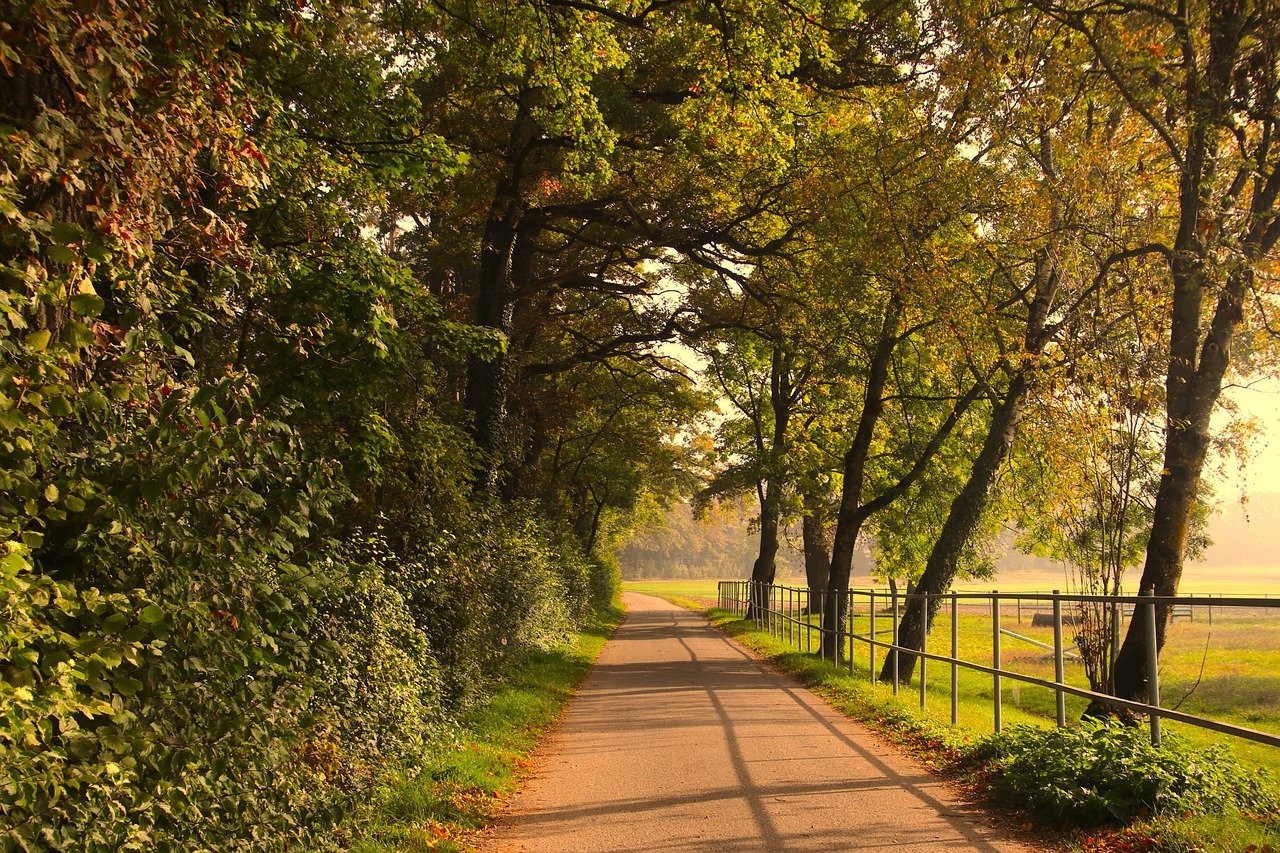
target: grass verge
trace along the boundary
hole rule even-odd
[[[434,752],[428,764],[403,773],[380,792],[373,815],[359,842],[352,846],[355,853],[447,853],[472,849],[467,840],[489,823],[504,799],[517,790],[531,763],[531,756],[546,731],[558,718],[622,617],[621,606],[616,606],[594,624],[557,649],[532,654],[485,701],[463,717],[458,728]]]
[[[864,668],[858,676],[804,653],[729,612],[713,608],[704,611],[716,627],[795,677],[841,712],[870,726],[943,775],[968,784],[979,794],[993,794],[989,770],[972,762],[975,746],[987,732],[964,727],[966,717],[980,718],[979,709],[964,709],[964,701],[989,702],[989,698],[962,700],[959,726],[953,726],[917,709],[915,688],[905,687],[899,697],[887,685],[871,683]],[[1112,824],[1087,830],[1048,825],[1026,812],[1010,818],[1025,831],[1034,831],[1047,841],[1061,842],[1067,849],[1097,853],[1128,851],[1155,853],[1280,853],[1280,819],[1273,815],[1249,815],[1236,812],[1203,815],[1183,814],[1144,815],[1124,825]],[[682,596],[666,595],[673,603],[702,610],[701,606]],[[1017,712],[1011,722],[1006,711],[1006,722],[1044,723]]]

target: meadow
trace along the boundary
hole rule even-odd
[[[1179,619],[1171,625],[1160,668],[1163,706],[1262,731],[1280,734],[1280,607],[1268,609],[1198,608],[1191,620]],[[1005,678],[1001,690],[1003,724],[1053,725],[1057,714],[1054,691]],[[994,730],[993,679],[989,675],[960,667],[958,673],[958,725],[979,735]],[[1164,721],[1165,731],[1176,731],[1197,744],[1225,743],[1245,764],[1263,767],[1280,777],[1280,749],[1235,738],[1187,725]],[[959,658],[988,666],[992,660],[992,623],[987,607],[961,608],[959,612]],[[1051,651],[1006,634],[1001,641],[1002,668],[1051,681],[1055,670]],[[717,603],[716,580],[649,581],[625,583],[623,588],[710,607]],[[1214,574],[1212,592],[1236,595],[1280,595],[1273,570],[1243,570]],[[930,660],[926,666],[925,715],[945,724],[951,721],[951,666]],[[1020,617],[1013,602],[1002,607],[1001,627],[1040,643],[1053,644],[1052,627],[1032,627],[1032,603],[1027,602]],[[1042,572],[1038,580],[1014,576],[956,591],[1046,592]],[[783,640],[798,649],[817,648],[817,629],[799,622],[783,622]],[[944,605],[928,640],[933,652],[949,653],[952,617]],[[852,643],[852,674],[870,680],[871,651],[866,642],[855,639]],[[1065,683],[1087,688],[1088,682],[1081,662],[1066,659]],[[855,607],[854,632],[865,636],[870,623],[865,600]],[[1211,577],[1188,570],[1190,591],[1205,594]],[[1087,702],[1082,698],[1066,696],[1067,720],[1078,719]],[[900,688],[900,701],[919,704],[918,681]],[[891,618],[880,611],[875,629],[881,632],[890,627]],[[886,652],[875,650],[876,674]],[[848,668],[850,656],[847,640],[841,663]],[[876,685],[875,690],[891,692],[889,685]],[[1069,628],[1065,629],[1065,643],[1072,644]],[[889,634],[879,632],[878,639],[888,641]]]

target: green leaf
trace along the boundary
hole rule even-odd
[[[29,333],[25,338],[25,343],[31,349],[38,352],[43,352],[47,347],[51,339],[51,332],[48,330],[40,330]]]
[[[124,675],[118,675],[111,681],[117,692],[129,697],[136,695],[141,689],[143,685],[142,682],[132,677]]]
[[[79,226],[73,223],[64,221],[52,224],[50,234],[57,243],[66,245],[78,242],[82,239],[84,232]]]
[[[105,306],[104,300],[95,293],[82,293],[73,294],[70,300],[72,309],[82,315],[90,317],[97,317],[102,311]]]
[[[77,253],[69,247],[57,244],[52,244],[47,247],[46,253],[49,259],[54,262],[70,264],[76,262],[79,257]]]
[[[162,621],[165,617],[165,613],[163,609],[154,604],[149,604],[142,608],[139,614],[139,620],[145,624],[152,625]]]

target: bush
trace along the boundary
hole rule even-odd
[[[412,528],[418,535],[401,539],[402,556],[391,571],[393,585],[404,593],[407,606],[437,656],[447,712],[454,713],[470,704],[510,661],[520,659],[528,650],[551,648],[589,618],[592,605],[592,567],[571,541],[554,536],[530,506],[517,505],[509,507],[473,507],[442,524],[426,513],[410,521],[401,515],[399,535]]]
[[[1233,809],[1260,814],[1273,812],[1280,804],[1269,790],[1268,780],[1264,773],[1245,770],[1221,746],[1199,751],[1174,735],[1166,735],[1160,748],[1151,745],[1147,730],[1119,724],[1086,722],[1070,728],[1042,729],[1018,725],[983,739],[972,748],[968,758],[989,768],[994,792],[999,798],[1021,805],[1044,818],[1089,827],[1114,820],[1123,822],[1145,813],[1188,812],[1201,815]]]
[[[333,574],[342,578],[319,604],[316,626],[325,644],[312,673],[315,694],[310,705],[319,722],[305,747],[309,763],[345,790],[366,790],[381,778],[384,768],[422,760],[430,735],[441,727],[441,684],[438,666],[425,634],[419,629],[401,593],[386,582],[386,574],[394,559],[380,535],[373,534],[338,547]]]

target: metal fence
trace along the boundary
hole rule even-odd
[[[991,676],[994,730],[1002,728],[1002,683],[1004,679],[1054,690],[1057,725],[1066,725],[1066,695],[1101,701],[1148,716],[1153,744],[1159,745],[1163,718],[1280,748],[1280,736],[1162,706],[1156,635],[1155,607],[1169,605],[1174,615],[1195,620],[1197,613],[1212,621],[1214,613],[1238,609],[1263,609],[1280,617],[1280,598],[1213,596],[1099,596],[1053,593],[989,593],[901,594],[890,590],[852,589],[838,610],[846,615],[836,630],[834,663],[854,671],[856,643],[865,644],[871,680],[877,680],[876,650],[884,650],[893,675],[890,680],[895,694],[899,693],[898,652],[917,658],[919,669],[919,703],[926,707],[926,665],[932,661],[950,666],[951,723],[959,722],[959,671],[963,668]],[[1113,629],[1119,637],[1120,620],[1138,608],[1147,608],[1147,668],[1150,675],[1146,702],[1122,699],[1065,682],[1065,663],[1070,651],[1064,644],[1064,606],[1079,607],[1086,604],[1105,606],[1114,617]],[[807,588],[759,584],[744,580],[718,582],[718,607],[744,616],[750,615],[759,627],[794,644],[798,651],[823,655],[822,630],[815,620],[826,601],[811,602]],[[950,608],[949,655],[930,650],[928,632],[922,629],[919,650],[897,644],[899,621],[906,603],[922,599]],[[1050,680],[1002,667],[1002,637],[1029,642],[1053,653],[1054,679]],[[991,663],[966,660],[959,658],[959,616],[962,611],[976,611],[991,617]],[[1024,614],[1047,611],[1053,628],[1053,644],[1040,642],[1004,627],[1006,617],[1015,616],[1020,624]],[[865,631],[858,632],[855,616],[865,618]]]

